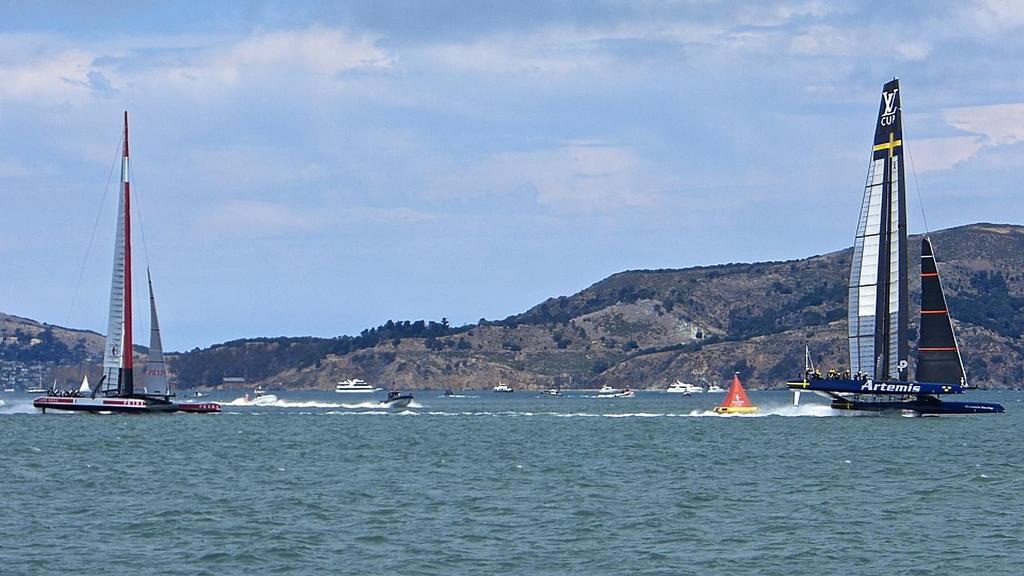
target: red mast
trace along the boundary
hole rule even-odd
[[[124,142],[122,162],[122,178],[124,201],[124,268],[125,272],[124,289],[124,326],[122,350],[122,393],[129,395],[134,394],[133,377],[132,299],[131,246],[131,218],[129,170],[128,112],[124,111]]]

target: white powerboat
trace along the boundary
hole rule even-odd
[[[725,393],[726,391],[725,389],[721,387],[716,384],[712,384],[708,387],[707,392],[710,393]]]
[[[360,379],[349,379],[338,383],[335,388],[335,393],[370,393],[378,391],[382,389],[373,386]]]
[[[610,395],[619,394],[623,392],[628,389],[615,388],[609,385],[603,385],[598,391],[598,395]]]
[[[514,389],[507,385],[503,384],[498,384],[492,388],[492,392],[503,393],[510,393],[514,392]]]
[[[702,393],[705,391],[702,387],[677,380],[675,383],[670,384],[666,392],[669,393],[675,393],[687,395],[698,393]]]
[[[635,394],[629,387],[624,389],[611,389],[615,392],[599,392],[597,398],[631,398],[635,396]],[[609,387],[602,387],[602,390]]]
[[[278,398],[276,395],[267,393],[261,386],[257,386],[253,391],[252,395],[246,394],[245,399],[254,405],[260,406],[271,405],[277,402]]]

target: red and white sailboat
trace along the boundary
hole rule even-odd
[[[145,383],[140,387],[135,386],[133,368],[132,311],[131,201],[129,175],[128,115],[125,111],[119,203],[105,351],[102,377],[95,387],[88,391],[78,390],[63,392],[52,390],[48,395],[36,398],[32,404],[42,410],[63,410],[96,412],[163,413],[180,411],[207,413],[221,411],[218,403],[180,404],[172,401],[167,382],[151,280],[149,282],[151,314],[151,341]]]

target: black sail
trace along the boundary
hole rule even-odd
[[[964,384],[964,371],[938,273],[930,240],[926,238],[921,241],[921,278],[922,296],[916,379],[921,382],[956,384]]]

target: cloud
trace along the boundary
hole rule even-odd
[[[0,57],[0,101],[12,101],[51,105],[73,105],[89,95],[91,66],[94,55],[86,51],[69,49],[52,51],[46,50],[39,54],[28,56],[16,53],[4,52]]]
[[[564,212],[579,213],[601,213],[626,208],[650,207],[655,204],[661,192],[670,187],[670,179],[626,147],[602,142],[572,141],[550,149],[497,153],[451,176],[439,178],[434,185],[437,195],[465,199],[489,195],[530,194],[538,204]]]
[[[986,145],[996,146],[1013,144],[1024,140],[1024,103],[954,108],[943,110],[942,117],[951,126],[963,131],[981,135]]]
[[[982,139],[976,136],[958,136],[950,137],[921,139],[913,141],[911,151],[914,169],[920,173],[950,169],[956,165],[975,156],[983,146]]]
[[[396,60],[377,46],[375,38],[317,26],[304,29],[266,32],[261,30],[229,45],[206,47],[193,54],[187,54],[154,70],[157,80],[202,95],[208,91],[238,86],[249,80],[263,80],[270,78],[278,82],[301,79],[305,82],[335,82],[346,72],[374,69],[390,69]]]

